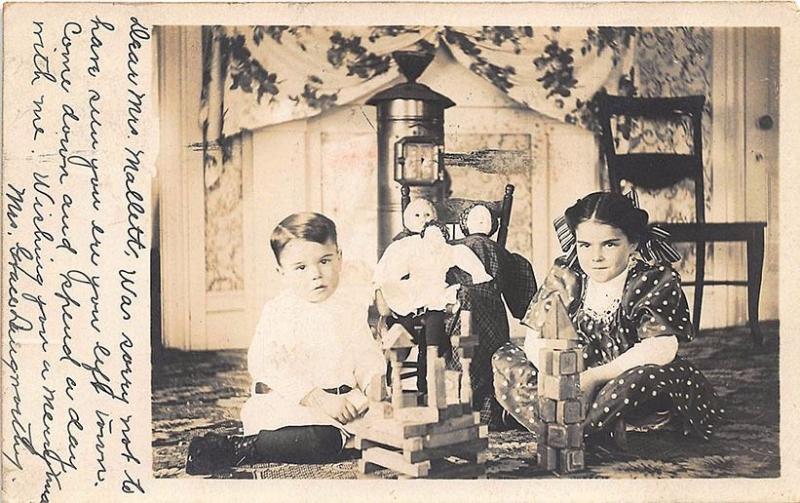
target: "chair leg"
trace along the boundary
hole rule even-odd
[[[705,257],[706,245],[705,241],[698,241],[696,244],[696,257],[695,280],[695,288],[694,297],[693,316],[692,320],[694,328],[695,334],[698,334],[700,325],[702,304],[704,283],[705,262],[706,256]]]
[[[762,229],[757,229],[753,234],[747,243],[747,267],[748,311],[748,320],[755,345],[759,346],[763,344],[763,336],[760,330],[759,321],[759,306],[764,254],[764,234]]]

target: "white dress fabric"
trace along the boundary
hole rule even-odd
[[[283,293],[265,304],[248,355],[248,368],[254,383],[261,382],[270,388],[266,394],[255,394],[255,389],[241,411],[244,435],[256,434],[262,430],[274,430],[287,426],[320,425],[332,425],[344,430],[342,425],[318,409],[301,405],[300,401],[315,388],[335,388],[346,385],[363,392],[374,376],[385,374],[385,361],[378,342],[373,338],[367,322],[367,309],[339,289],[328,299],[319,303],[306,302],[288,293]]]
[[[400,315],[414,314],[419,310],[444,311],[447,304],[454,304],[457,299],[458,285],[447,285],[446,278],[448,270],[453,267],[458,267],[471,275],[473,284],[478,284],[493,280],[481,261],[470,248],[464,245],[451,245],[443,241],[439,244],[429,242],[416,235],[412,235],[393,242],[388,246],[376,267],[374,281],[375,287],[380,288],[386,302],[393,312]]]

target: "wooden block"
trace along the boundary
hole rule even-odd
[[[474,358],[476,350],[475,346],[470,346],[466,347],[459,347],[458,351],[459,357],[462,361],[465,359],[470,359]]]
[[[424,446],[424,441],[423,437],[416,437],[412,438],[409,438],[404,441],[402,449],[403,452],[417,452],[423,450]]]
[[[547,445],[557,449],[562,449],[567,447],[567,435],[566,426],[553,423],[547,424]]]
[[[466,408],[471,410],[472,406],[472,390],[471,377],[469,372],[470,371],[466,370],[462,372],[461,378],[460,401]]]
[[[544,305],[545,313],[545,321],[542,328],[542,334],[543,338],[552,339],[576,340],[579,338],[573,326],[566,308],[559,298],[554,296],[546,300]]]
[[[570,473],[580,471],[585,469],[585,462],[584,449],[565,449],[559,452],[559,471],[562,473]]]
[[[427,393],[428,399],[427,406],[434,408],[442,408],[446,407],[445,363],[443,358],[438,357],[438,347],[427,347],[427,384],[428,388]]]
[[[403,438],[421,437],[427,433],[429,425],[428,423],[400,423],[399,426]]]
[[[391,350],[411,348],[414,344],[410,333],[399,323],[395,323],[386,333],[382,342],[384,348],[390,348]]]
[[[475,346],[479,344],[479,337],[473,331],[472,315],[471,311],[462,310],[460,314],[460,320],[461,324],[460,329],[460,337],[459,346],[462,347]]]
[[[430,461],[425,461],[418,463],[409,463],[404,460],[402,453],[388,450],[378,447],[373,447],[362,452],[362,458],[365,463],[373,463],[400,473],[415,477],[423,477],[427,476],[430,469]]]
[[[553,356],[554,350],[547,348],[543,348],[539,350],[539,361],[538,370],[540,375],[554,375],[553,368]]]
[[[540,468],[544,470],[553,471],[557,469],[558,463],[558,452],[553,448],[543,443],[539,443],[537,449],[537,461]]]
[[[361,474],[370,474],[382,468],[380,466],[373,463],[368,462],[362,458],[358,460],[358,469]]]
[[[539,382],[544,384],[539,388],[542,389],[541,396],[555,400],[559,400],[576,399],[580,391],[578,375],[575,374],[567,376],[558,376],[538,375]]]
[[[546,423],[551,423],[556,421],[557,402],[551,399],[543,397],[539,397],[539,418]]]
[[[578,349],[564,351],[556,350],[552,352],[552,375],[570,375],[578,372],[578,359],[582,360],[582,355]]]
[[[400,408],[405,408],[414,407],[418,406],[418,394],[416,391],[410,392],[405,392],[405,390],[402,394],[400,404]]]
[[[433,407],[407,407],[409,408],[395,409],[392,417],[401,422],[416,423],[438,423],[440,419],[439,409]]]
[[[465,442],[473,439],[480,438],[479,430],[485,426],[472,427],[453,431],[447,433],[433,434],[429,434],[424,437],[424,447],[429,448],[438,447]]]
[[[457,403],[448,405],[445,410],[444,417],[448,419],[457,418],[463,416],[463,407],[461,403]]]
[[[358,432],[356,437],[362,442],[366,441],[386,445],[397,448],[402,448],[405,438],[397,432],[374,429],[368,428],[364,428]]]
[[[403,458],[410,463],[417,463],[426,460],[431,460],[451,456],[460,457],[466,459],[482,452],[488,448],[488,438],[479,438],[460,443],[447,445],[435,448],[424,448],[420,450],[409,451],[403,450]]]
[[[579,448],[583,446],[583,430],[579,424],[562,425],[553,423],[548,425],[547,430],[547,445],[558,449],[573,448]]]
[[[543,348],[552,349],[565,350],[577,348],[578,344],[578,340],[564,339],[544,339],[541,344]]]
[[[393,414],[393,408],[390,402],[381,401],[383,402],[372,402],[369,404],[369,408],[365,417],[387,418],[391,418]]]
[[[454,370],[445,370],[445,377],[446,391],[445,395],[447,404],[456,404],[460,403],[460,384],[461,372]]]
[[[538,419],[534,424],[534,435],[535,433],[537,443],[542,445],[546,444],[547,436],[548,424]]]
[[[583,357],[583,353],[581,348],[574,349],[577,353],[577,366],[576,373],[580,373],[586,370],[585,364],[585,360]]]
[[[567,447],[574,449],[583,448],[584,444],[583,439],[583,427],[579,424],[570,424],[566,426],[567,434]]]
[[[449,419],[442,423],[434,425],[427,426],[427,430],[426,433],[431,434],[437,434],[446,433],[474,426],[479,424],[479,418],[476,424],[473,414],[466,415],[462,414],[457,417]]]
[[[402,369],[400,360],[395,359],[391,361],[391,370],[392,374],[391,378],[392,382],[391,399],[393,405],[395,409],[400,409],[404,406],[401,376]]]
[[[583,411],[583,407],[579,399],[571,399],[557,402],[556,413],[556,420],[558,423],[565,424],[580,423],[584,418]]]
[[[565,306],[559,299],[555,303],[555,311],[554,309],[557,336],[559,339],[568,340],[573,340],[577,341],[579,337],[569,317],[569,315]]]
[[[380,402],[387,399],[388,397],[385,384],[385,376],[381,375],[374,375],[370,381],[367,397],[372,402]]]

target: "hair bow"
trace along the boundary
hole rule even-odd
[[[656,225],[649,225],[646,234],[638,246],[638,250],[643,259],[649,262],[676,262],[681,259],[681,255],[669,242],[669,233],[664,229]],[[566,265],[571,267],[577,259],[576,239],[574,233],[567,224],[565,216],[561,215],[553,221],[561,249],[566,255]],[[634,208],[640,209],[638,195],[632,188],[625,195],[631,202]]]
[[[680,253],[670,244],[669,239],[670,235],[668,231],[656,225],[650,224],[642,241],[639,245],[638,250],[643,259],[649,262],[666,262],[671,263],[679,261],[681,257]],[[640,209],[638,193],[632,188],[624,195],[630,199],[634,208]]]

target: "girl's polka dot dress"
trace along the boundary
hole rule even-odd
[[[622,296],[614,310],[600,314],[583,309],[587,278],[581,273],[569,312],[580,338],[579,345],[587,368],[609,363],[644,338],[675,334],[681,342],[689,342],[694,336],[686,299],[681,289],[679,275],[668,265],[649,265],[638,260],[629,270]],[[590,405],[584,425],[585,435],[612,429],[617,419],[624,418],[630,422],[659,414],[663,419],[667,411],[680,422],[685,434],[694,433],[708,440],[724,412],[711,385],[697,368],[679,356],[665,366],[648,365],[632,368],[602,386]],[[521,349],[509,343],[500,348],[493,357],[495,391],[499,403],[524,426],[533,431],[537,407],[537,370]],[[535,309],[534,305],[547,295],[537,295],[529,311]]]

